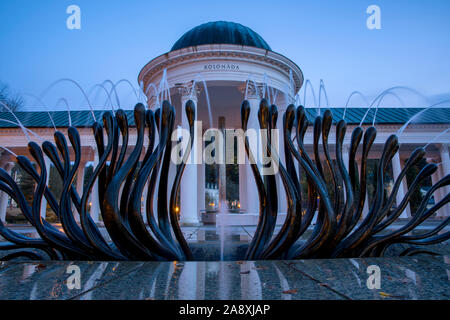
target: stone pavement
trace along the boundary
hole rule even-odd
[[[198,261],[192,262],[113,262],[41,261],[18,261],[0,262],[0,299],[177,299],[254,299],[258,300],[263,299],[380,299],[450,299],[450,242],[428,247],[442,255],[437,256],[419,255],[412,257],[392,257],[388,255],[384,258],[330,259],[287,261],[220,261],[220,237],[221,229],[214,226],[201,226],[199,227],[183,227],[183,231]],[[241,257],[255,230],[254,226],[224,228],[224,260],[234,260]],[[369,289],[366,284],[369,276],[367,268],[372,265],[379,266],[381,275],[380,289]],[[72,279],[68,267],[72,265],[78,266],[80,271],[80,288],[68,289]],[[14,230],[31,236],[34,230],[28,226],[14,226]],[[435,227],[434,222],[421,226],[420,233]]]
[[[412,257],[305,260],[291,261],[247,261],[146,262],[0,262],[0,299],[153,299],[232,299],[272,299],[375,299],[379,300],[402,299],[450,299],[450,256],[418,256]],[[376,264],[380,269],[380,289],[369,289],[367,285],[368,274],[367,267]],[[80,267],[80,289],[69,289],[68,285],[73,283],[73,274],[66,271],[71,264]]]

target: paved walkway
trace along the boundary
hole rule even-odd
[[[187,241],[219,241],[222,231],[229,240],[240,241],[250,241],[256,229],[256,226],[233,226],[221,228],[220,226],[212,225],[204,225],[200,226],[182,226],[182,230]],[[22,224],[10,225],[12,224],[6,226],[16,232],[32,237],[38,237],[38,235],[34,228],[28,224]],[[430,221],[426,221],[416,228],[414,232],[425,232],[431,230],[441,223],[443,220],[434,220]],[[386,231],[396,229],[404,225],[408,220],[403,221],[398,221],[389,226]],[[108,235],[104,227],[100,227],[100,230],[107,239]],[[448,225],[440,232],[445,232],[450,231],[450,225]],[[314,228],[311,226],[307,229],[306,236]],[[275,235],[282,225],[277,225],[274,233]],[[61,224],[54,224],[54,225],[62,230]],[[5,240],[0,235],[0,242]]]
[[[438,248],[441,256],[394,257],[378,258],[305,260],[293,261],[208,261],[186,262],[79,262],[57,261],[29,262],[18,261],[0,262],[0,299],[213,299],[391,299],[450,299],[450,252],[448,242]],[[183,227],[187,241],[200,244],[199,249],[218,245],[221,231],[225,234],[227,246],[231,243],[243,244],[248,243],[256,227],[234,227],[222,229],[214,226]],[[372,265],[379,266],[381,275],[380,289],[371,289],[367,287],[368,272],[367,268]],[[80,271],[80,288],[69,289],[68,284],[72,283],[68,269],[72,265],[78,266]],[[30,226],[14,226],[15,231],[30,235],[34,232]],[[427,231],[437,225],[432,222],[422,225],[419,231]],[[199,255],[205,258],[207,254],[199,250]],[[218,260],[218,256],[210,256],[211,260]],[[399,227],[401,222],[393,228]]]
[[[295,261],[217,262],[71,262],[0,262],[0,299],[172,299],[330,299],[376,299],[380,300],[399,299],[450,299],[450,256],[417,257],[304,260]],[[380,271],[380,289],[368,289],[368,266],[378,266]],[[77,284],[73,280],[75,275],[67,272],[71,265],[79,267],[80,288],[69,289],[69,284]]]
[[[191,246],[194,256],[194,260],[210,261],[221,260],[235,260],[242,259],[256,229],[256,226],[233,226],[221,228],[214,225],[206,225],[202,226],[183,226],[182,230],[187,241]],[[10,225],[8,227],[15,231],[30,237],[38,237],[37,233],[33,227],[29,225]],[[426,248],[441,255],[450,255],[450,240],[444,243],[428,246]],[[443,221],[437,220],[435,221],[426,221],[412,232],[414,233],[422,233],[433,229]],[[407,247],[403,245],[395,245],[386,252],[386,256],[396,256]],[[400,228],[406,221],[398,221],[382,232],[392,232],[392,230]],[[313,228],[311,226],[298,241],[301,242],[310,237]],[[111,241],[105,227],[99,227],[100,231],[107,241]],[[446,226],[441,232],[446,232],[450,231],[450,226]],[[282,226],[276,226],[274,236],[275,236]],[[8,253],[4,251],[0,251],[0,258]],[[55,226],[62,229],[61,225],[55,224]],[[0,236],[0,245],[4,241]]]

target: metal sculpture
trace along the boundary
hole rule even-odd
[[[185,106],[190,132],[188,146],[171,187],[166,178],[169,168],[176,109],[166,101],[154,113],[138,103],[133,111],[137,132],[137,140],[130,155],[125,157],[128,146],[128,120],[123,110],[103,113],[103,124],[95,122],[92,127],[96,143],[99,161],[81,197],[72,185],[81,159],[80,137],[76,128],[68,127],[68,137],[76,159],[71,165],[68,143],[63,133],[56,131],[54,135],[56,146],[47,140],[40,146],[32,141],[27,146],[39,169],[39,174],[27,157],[17,156],[16,161],[37,183],[31,207],[16,182],[0,168],[0,189],[14,199],[27,219],[36,230],[40,238],[31,238],[10,230],[0,220],[0,235],[8,241],[0,245],[0,250],[16,250],[1,259],[7,260],[19,257],[34,259],[46,259],[42,254],[27,249],[40,249],[51,259],[94,260],[193,260],[192,252],[182,233],[177,216],[177,198],[184,169],[193,144],[195,111],[195,104],[189,100]],[[397,180],[389,197],[385,199],[383,180],[389,163],[399,148],[398,139],[394,134],[387,139],[378,167],[375,199],[370,205],[370,212],[360,222],[366,196],[368,154],[376,136],[376,130],[373,126],[365,130],[357,126],[352,133],[349,156],[348,171],[343,160],[342,147],[347,125],[343,119],[336,124],[336,165],[332,160],[328,146],[328,138],[332,124],[331,111],[315,118],[314,127],[313,160],[306,151],[303,142],[309,124],[303,107],[289,105],[283,116],[283,137],[285,148],[285,167],[272,145],[271,136],[267,133],[267,155],[279,163],[279,172],[288,204],[287,217],[279,232],[274,234],[278,208],[276,176],[261,176],[246,138],[245,148],[257,186],[260,208],[258,225],[244,260],[382,256],[388,247],[398,242],[414,245],[401,254],[408,255],[429,251],[414,246],[438,243],[450,239],[450,232],[438,234],[450,222],[449,217],[433,230],[419,235],[407,235],[449,201],[449,194],[428,210],[426,206],[434,192],[450,183],[449,175],[437,182],[428,192],[411,220],[399,229],[389,233],[381,233],[398,218],[407,205],[412,193],[422,181],[438,170],[435,164],[428,163],[417,176],[401,203],[393,207],[396,195],[406,171],[424,157],[425,149],[417,148],[411,155]],[[106,240],[88,213],[88,200],[97,181],[101,214],[112,243]],[[46,184],[47,174],[44,159],[44,153],[52,162],[63,181],[63,190],[58,201]],[[278,115],[276,105],[269,106],[264,98],[259,105],[258,118],[261,129],[275,129]],[[62,232],[41,218],[40,208],[43,196],[61,221]],[[244,101],[241,108],[242,129],[246,130],[251,110],[248,102]],[[305,173],[308,185],[306,194],[301,190],[299,174],[295,167],[296,161]],[[331,172],[334,193],[331,197],[326,186],[325,167]],[[145,212],[149,229],[143,219],[141,208],[142,196],[148,187]],[[356,163],[356,152],[363,139],[361,167],[358,173]],[[318,217],[310,235],[303,242],[298,241],[312,224],[314,216]],[[139,162],[142,151],[147,127],[149,143],[143,161]],[[319,143],[321,137],[325,159],[321,161]],[[157,213],[154,208],[157,181],[159,181],[157,197]],[[73,206],[80,215],[80,224],[74,217]],[[307,197],[306,208],[302,204],[302,197]],[[292,138],[295,127],[296,146]],[[108,139],[105,145],[104,130]]]
[[[103,113],[103,125],[95,121],[92,127],[98,151],[99,161],[81,197],[72,185],[81,159],[81,146],[78,131],[73,127],[68,127],[68,136],[75,155],[75,162],[71,165],[68,145],[64,134],[56,130],[54,135],[56,146],[48,141],[43,142],[41,149],[34,141],[28,144],[29,151],[39,167],[40,174],[35,169],[29,159],[23,156],[17,156],[17,162],[37,183],[31,207],[27,202],[22,192],[13,179],[1,168],[0,173],[0,189],[17,202],[24,215],[39,234],[40,239],[30,238],[8,229],[0,221],[0,234],[11,243],[0,246],[2,250],[16,249],[17,251],[2,258],[6,260],[21,256],[33,259],[43,259],[43,256],[31,251],[17,249],[32,248],[42,250],[52,259],[111,260],[192,260],[192,253],[184,238],[177,220],[176,201],[181,179],[186,161],[178,167],[175,180],[170,190],[167,184],[167,179],[161,178],[158,189],[158,214],[153,213],[153,202],[157,178],[166,176],[170,165],[171,138],[174,127],[175,109],[166,100],[155,113],[145,109],[144,105],[138,103],[133,111],[137,132],[137,140],[130,155],[125,159],[128,143],[128,120],[123,110],[118,110],[114,115],[110,112]],[[102,218],[112,242],[106,241],[88,213],[88,199],[97,180]],[[55,197],[46,184],[47,173],[44,161],[44,152],[54,165],[63,181],[63,188],[59,201]],[[60,220],[63,232],[41,218],[40,208],[44,196]],[[149,179],[150,185],[147,198],[146,214],[151,233],[147,228],[142,217],[141,203],[144,187]],[[188,101],[185,108],[192,137],[195,115],[195,107],[193,101]],[[145,128],[148,128],[149,144],[142,163],[138,166],[140,156],[143,149]],[[75,220],[72,204],[80,216],[80,225]],[[156,129],[158,130],[159,142],[155,148]],[[102,135],[105,130],[108,138],[106,146]],[[188,158],[190,148],[183,157]],[[167,199],[169,190],[171,194],[169,203]],[[122,139],[122,144],[119,151],[120,135]]]
[[[278,234],[271,240],[277,215],[276,186],[273,180],[269,177],[262,178],[256,165],[252,165],[252,171],[256,182],[259,195],[260,216],[256,231],[246,255],[246,259],[295,259],[382,256],[388,247],[399,242],[413,245],[399,255],[412,255],[418,253],[433,253],[417,246],[433,244],[449,240],[450,232],[439,233],[449,224],[450,218],[446,219],[430,232],[414,235],[407,235],[415,228],[450,201],[450,194],[428,209],[427,205],[434,192],[450,184],[450,174],[444,177],[429,189],[411,220],[401,227],[388,233],[381,233],[398,218],[405,209],[413,193],[424,179],[431,176],[437,169],[437,164],[428,163],[416,177],[401,203],[394,209],[394,204],[401,182],[409,168],[418,163],[425,155],[425,150],[421,147],[413,151],[396,181],[389,197],[385,199],[384,180],[388,166],[399,148],[397,135],[391,135],[386,141],[382,155],[378,163],[375,198],[369,206],[369,212],[361,222],[362,212],[366,198],[368,154],[378,133],[373,126],[364,131],[360,126],[354,129],[351,137],[348,168],[344,165],[342,150],[346,129],[346,122],[342,119],[336,124],[335,165],[329,153],[328,139],[332,123],[332,113],[328,110],[321,116],[316,117],[313,126],[313,159],[307,154],[303,143],[305,134],[309,124],[303,106],[289,105],[284,113],[283,122],[283,131],[285,150],[285,166],[279,161],[279,171],[288,203],[287,217]],[[261,100],[258,115],[260,129],[275,129],[277,109],[274,105],[269,106],[266,100]],[[306,195],[300,189],[300,178],[295,168],[295,159],[306,176],[308,187]],[[242,126],[246,131],[250,112],[249,102],[244,101],[241,108]],[[269,131],[265,131],[268,147],[266,152],[277,162],[280,158],[271,144]],[[311,235],[302,242],[298,241],[309,227],[315,214],[318,218]],[[358,175],[356,161],[356,152],[363,139],[360,171]],[[254,156],[251,152],[246,138],[246,152],[249,158],[253,160]],[[331,196],[326,187],[330,182],[335,193]],[[326,181],[325,168],[331,173],[331,181]],[[306,209],[301,205],[304,195],[308,198]],[[325,160],[320,158],[320,137]],[[295,130],[296,147],[293,140],[293,127]]]

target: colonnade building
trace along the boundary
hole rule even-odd
[[[282,128],[282,115],[288,105],[295,102],[295,96],[303,85],[304,79],[301,69],[290,59],[273,51],[263,38],[249,28],[236,23],[219,21],[203,24],[187,32],[175,43],[170,51],[153,59],[142,68],[137,79],[147,98],[148,107],[154,109],[161,103],[160,84],[166,83],[165,99],[169,99],[176,109],[175,125],[187,128],[188,124],[183,110],[188,99],[196,103],[196,119],[202,123],[201,135],[210,128],[231,129],[241,129],[240,107],[243,100],[248,100],[252,110],[249,122],[249,128],[258,128],[257,112],[261,98],[265,98],[279,107],[278,128]],[[219,165],[187,164],[182,181],[180,196],[180,222],[185,225],[194,225],[214,222],[214,216],[221,203],[226,204],[228,210],[233,216],[231,223],[237,225],[257,225],[259,206],[257,190],[249,164],[226,164],[225,181],[219,181]],[[433,108],[408,127],[401,137],[399,153],[395,156],[389,169],[388,190],[403,167],[405,161],[415,148],[427,145],[426,160],[440,164],[438,170],[421,188],[401,217],[408,218],[413,214],[422,194],[433,184],[444,176],[450,174],[449,148],[450,134],[433,139],[450,126],[450,115],[447,109]],[[378,108],[376,118],[377,137],[369,155],[369,183],[373,184],[377,161],[380,157],[385,141],[422,108]],[[79,129],[82,148],[82,160],[76,180],[76,188],[80,193],[98,158],[91,126],[94,121],[90,111],[71,111],[72,124]],[[16,121],[10,113],[0,113],[0,128],[0,145],[19,155],[28,155],[27,141],[21,128],[9,121]],[[19,112],[17,116],[25,126],[41,137],[29,136],[38,143],[41,139],[53,141],[54,128],[46,112]],[[344,146],[344,160],[348,158],[348,150],[351,132],[360,122],[368,108],[331,108],[334,118],[339,120],[345,116],[348,126]],[[17,179],[25,179],[10,153],[1,150],[0,165]],[[16,204],[4,193],[0,193],[0,219],[8,222],[9,217],[14,215]],[[52,120],[59,131],[66,132],[69,125],[67,111],[55,111]],[[283,220],[287,209],[285,195],[281,181],[277,178],[279,205],[279,223]],[[94,191],[90,201],[90,212],[95,221],[100,221],[98,195]],[[397,196],[398,204],[406,192],[414,177],[414,171],[404,178]],[[48,160],[49,184],[56,189],[59,182],[57,173]],[[305,134],[306,151],[312,152],[312,127]],[[437,202],[450,191],[442,187],[431,200]],[[448,205],[436,212],[436,218],[449,216],[450,210]],[[318,112],[315,108],[306,108],[308,117],[311,122]],[[365,128],[371,125],[373,114],[371,110],[363,124]],[[131,147],[136,139],[136,131],[131,127],[129,142]],[[367,214],[372,195],[369,188],[364,214]],[[331,153],[333,155],[334,127],[330,133]],[[283,142],[279,142],[282,163],[284,163]],[[176,166],[172,165],[168,179],[173,179]],[[97,120],[101,118],[102,111],[95,111]],[[133,118],[131,110],[127,110],[129,119]],[[42,214],[49,214],[49,207]]]

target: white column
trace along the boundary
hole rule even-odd
[[[444,173],[444,175],[446,175],[450,174],[450,162],[449,149],[449,145],[447,144],[442,144],[439,149],[440,153],[441,161],[441,165],[443,169]]]
[[[432,184],[433,185],[435,185],[442,177],[442,171],[440,167],[441,166],[439,166],[435,173],[431,176]],[[439,202],[442,198],[442,192],[441,192],[443,188],[436,190],[433,195],[435,204]],[[441,209],[437,211],[437,216],[445,216],[445,212],[444,208],[441,208]],[[427,159],[428,164],[433,162],[432,159]]]
[[[46,156],[44,155],[45,168],[47,173],[46,181],[46,185],[48,186],[50,175],[50,168],[51,163],[50,159]],[[45,219],[46,215],[47,201],[43,196],[42,199],[40,210],[41,215],[42,219]]]
[[[8,202],[9,197],[7,193],[0,191],[0,219],[4,224],[6,221],[6,214]],[[7,162],[4,166],[3,168],[10,176],[13,165],[13,164],[9,162]]]
[[[347,169],[349,168],[348,164],[349,160],[349,154],[348,156],[349,150],[349,145],[345,144],[342,147],[342,160],[344,163],[345,170],[346,168],[348,173],[349,170]],[[347,200],[347,196],[345,190],[345,184],[342,184],[344,199]]]
[[[141,198],[141,216],[143,220],[144,223],[147,224],[146,205],[148,190],[148,180],[144,187]],[[172,166],[173,165],[170,165],[169,170],[169,181],[173,181],[172,174],[171,176],[171,171],[173,171]],[[143,152],[144,156],[147,152],[148,150],[148,144],[147,146],[143,146]],[[147,140],[146,138],[144,143],[148,143],[148,138]]]
[[[397,152],[393,158],[392,161],[392,165],[394,178],[395,180],[399,176],[402,169],[401,165],[401,161],[399,156],[399,152]],[[405,195],[407,191],[407,185],[406,176],[402,181],[398,190],[396,197],[396,202],[397,206],[399,206]],[[400,216],[400,218],[407,218],[411,217],[410,208],[409,203],[407,206]]]
[[[83,192],[84,182],[84,177],[86,164],[87,163],[83,162],[81,163],[80,163],[77,173],[76,188],[79,195],[81,196]]]
[[[342,156],[345,168],[349,171],[349,145],[345,145],[345,143],[342,147]]]
[[[366,189],[365,200],[362,213],[362,218],[364,218],[368,215],[370,208],[369,198],[367,190]]]
[[[342,157],[344,164],[345,169],[346,167],[347,172],[349,172],[349,145],[344,144],[342,147]],[[343,184],[343,193],[344,199],[346,199],[345,184]]]
[[[450,164],[449,149],[449,145],[447,144],[442,144],[439,149],[440,153],[441,162],[440,166],[442,166],[442,168],[444,176],[449,175],[450,173]],[[447,192],[449,192],[448,189]]]
[[[180,223],[184,225],[196,225],[199,223],[198,190],[198,165],[199,161],[197,152],[197,138],[202,139],[198,136],[197,127],[194,130],[194,144],[190,155],[191,163],[187,163],[183,175],[181,182],[180,197]],[[197,120],[198,112],[198,102],[196,89],[191,87],[184,87],[180,89],[182,95],[181,100],[182,126],[183,129],[189,130],[189,125],[185,110],[185,105],[188,100],[192,100],[196,104],[195,120]],[[204,194],[200,194],[200,197],[204,197]]]
[[[81,199],[83,193],[84,181],[84,177],[86,164],[85,162],[81,162],[78,168],[77,172],[76,185],[76,189]],[[72,209],[74,213],[74,217],[77,222],[80,222],[80,217],[76,209],[75,205],[72,205]]]
[[[241,210],[245,210],[248,206],[247,197],[246,195],[247,191],[247,175],[246,171],[248,166],[244,164],[240,164],[239,167],[239,202],[240,208]]]
[[[240,269],[241,297],[244,300],[262,300],[262,285],[257,271],[258,271],[255,265],[255,262],[251,261],[246,261],[240,265]]]
[[[283,117],[285,110],[285,106],[284,106],[278,110],[277,129],[279,130],[278,141],[278,145],[279,151],[278,149],[280,163],[286,168],[285,151],[284,143],[283,122]],[[278,203],[278,213],[287,213],[287,200],[286,193],[281,177],[281,175],[277,172],[277,180],[276,178],[277,183]]]
[[[197,299],[197,263],[193,262],[185,262],[183,270],[179,278],[178,289],[178,298],[185,300],[193,300]]]
[[[145,224],[147,224],[146,204],[148,193],[148,183],[146,183],[146,184],[143,191],[142,195],[141,208],[141,212],[142,218]]]
[[[197,203],[198,210],[199,214],[200,212],[205,210],[205,165],[203,164],[199,164],[197,173],[198,175],[198,181],[197,190],[198,194]]]
[[[367,215],[369,211],[370,207],[369,199],[368,195],[367,188],[366,189],[365,200],[361,216],[360,220],[364,219]],[[361,166],[361,159],[357,159],[357,157],[355,160],[357,164],[357,169],[358,167],[357,174],[359,178],[359,173]]]
[[[90,213],[91,217],[96,224],[99,221],[100,207],[98,189],[98,178],[95,182],[91,191],[90,200]],[[98,166],[99,160],[98,154],[96,148],[94,148],[94,154],[93,171]]]
[[[441,178],[442,178],[450,174],[450,164],[449,149],[449,145],[447,144],[442,144],[439,149],[440,153],[441,162],[440,166],[443,174]],[[450,216],[450,204],[447,204],[442,208],[438,211],[439,216]],[[443,199],[443,197],[450,192],[450,187],[448,186],[447,186],[440,189],[440,193]]]
[[[254,177],[250,164],[247,157],[245,173],[246,171],[246,192],[243,194],[246,198],[247,207],[245,208],[247,213],[254,214],[259,214],[259,201],[256,183]],[[253,129],[259,131],[259,124],[257,114],[258,114],[260,99],[255,95],[247,98],[251,108],[247,129]],[[259,163],[258,159],[257,146],[258,144],[255,145],[256,151],[254,148],[250,148],[254,157],[256,162]],[[257,134],[258,139],[259,141],[259,134]]]
[[[205,298],[205,277],[206,263],[208,262],[202,261],[198,261],[193,263],[196,267],[196,299],[200,300],[204,300]]]

